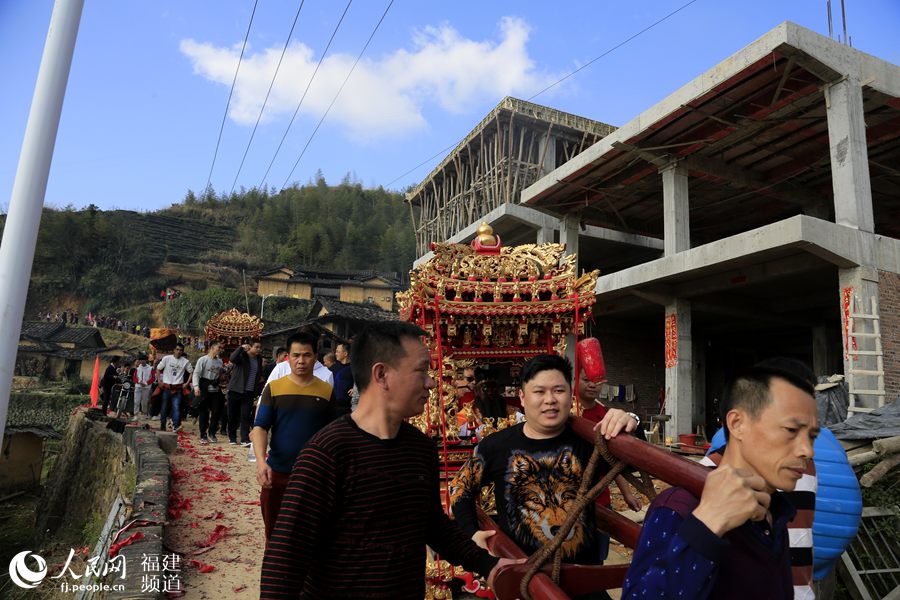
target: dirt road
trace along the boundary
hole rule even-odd
[[[179,434],[179,449],[170,457],[173,479],[169,522],[165,535],[167,548],[183,555],[182,583],[186,599],[259,598],[259,576],[264,547],[263,525],[259,505],[259,487],[255,479],[255,464],[247,461],[248,448],[230,445],[220,435],[218,444],[200,445],[196,425],[188,420]]]

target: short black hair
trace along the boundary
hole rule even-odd
[[[728,386],[721,408],[721,415],[726,441],[729,437],[729,433],[726,416],[734,408],[744,408],[754,420],[772,401],[770,390],[772,378],[780,378],[815,398],[816,377],[807,365],[798,360],[784,357],[775,357],[758,363],[740,374]]]
[[[523,387],[541,372],[549,370],[556,370],[562,373],[571,388],[573,369],[568,358],[553,354],[547,354],[534,357],[523,366],[520,372],[520,386]]]
[[[275,348],[273,356],[275,358],[277,358],[280,354],[285,353],[288,351],[285,347],[280,346]]]
[[[286,342],[286,346],[289,352],[292,345],[296,343],[311,346],[314,354],[318,353],[318,336],[306,330],[302,330],[288,337]]]
[[[364,391],[368,386],[371,380],[371,371],[374,364],[379,362],[394,366],[398,360],[404,357],[403,338],[410,338],[417,339],[426,335],[425,331],[412,323],[403,321],[379,322],[372,321],[367,323],[361,332],[354,337],[354,358],[351,364],[353,378],[360,392]]]
[[[110,364],[118,364],[119,361],[121,357],[117,355],[110,357]]]
[[[173,349],[176,349],[180,348],[183,350],[186,348],[182,342],[177,342]]]

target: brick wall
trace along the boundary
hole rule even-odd
[[[645,327],[636,327],[627,331],[618,326],[608,329],[600,321],[594,328],[592,334],[600,340],[607,369],[607,380],[612,385],[634,384],[637,405],[641,409],[635,412],[642,415],[646,413],[658,413],[658,392],[665,387],[664,350],[663,327],[660,319],[659,327],[655,331]]]
[[[879,271],[879,300],[880,322],[884,360],[886,404],[900,397],[900,275],[884,271]]]

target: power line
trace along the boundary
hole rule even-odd
[[[306,0],[301,0],[300,5],[295,15],[293,22],[286,40],[274,74],[250,137],[246,147],[238,169],[231,187],[229,195],[233,192],[250,148],[265,108],[278,75],[282,62],[291,39],[301,11]]]
[[[531,96],[525,101],[530,101],[567,79],[619,48],[653,28],[690,6],[699,0],[690,0],[690,1],[671,12],[650,25],[639,31],[578,68]]]
[[[356,59],[354,63],[328,107],[321,117],[313,131],[306,142],[299,156],[281,187],[282,189],[286,188],[287,184],[314,137],[344,88],[346,84],[381,25],[388,13],[394,1],[390,0],[382,15]]]
[[[204,192],[209,189],[211,178],[216,160],[224,128],[225,122],[227,118],[228,110],[235,86],[243,56],[246,48],[250,32],[256,9],[259,1],[255,0],[254,5],[243,44],[238,63],[232,83],[219,132],[213,159]]]
[[[654,28],[699,0],[690,0],[678,8],[614,46],[604,52],[583,65],[567,74],[548,86],[529,97],[526,101],[530,101],[574,75],[648,31]],[[456,146],[462,141],[462,139],[457,142],[446,147],[389,182],[385,187],[388,188],[399,180],[414,172]]]
[[[351,5],[353,0],[349,0],[342,14],[340,19],[331,35],[328,43],[319,60],[313,73],[308,82],[305,90],[278,146],[273,157],[268,166],[260,184],[259,189],[264,189],[266,179],[279,153],[305,98],[316,75]]]

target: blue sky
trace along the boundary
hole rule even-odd
[[[269,163],[273,163],[266,185],[280,187],[286,180],[306,183],[320,168],[329,182],[337,183],[348,173],[363,184],[400,190],[423,179],[440,157],[401,177],[408,170],[465,136],[506,94],[526,98],[679,7],[689,0],[628,2],[583,1],[563,3],[458,0],[454,2],[395,1],[356,70],[289,179],[290,170],[387,5],[387,0],[353,0],[278,156],[274,153],[312,73],[347,3],[343,0],[305,0],[289,49],[237,183],[237,188],[259,186]],[[237,59],[254,3],[250,0],[86,0],[47,191],[46,205],[154,210],[181,201],[188,189],[200,192],[206,183]],[[826,0],[733,1],[697,0],[687,8],[538,97],[533,101],[618,126],[786,19],[827,35]],[[52,7],[50,0],[0,0],[0,48],[4,86],[0,105],[0,208],[7,208]],[[230,191],[300,0],[260,0],[211,179],[216,191]],[[900,0],[847,0],[847,25],[854,47],[900,64]],[[836,30],[840,31],[840,0],[833,0]]]

